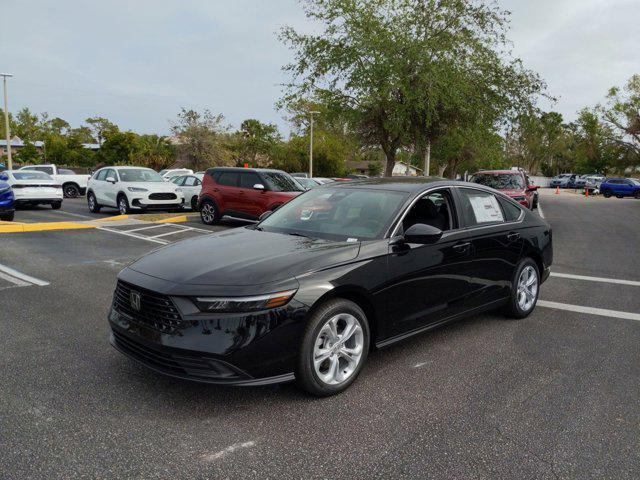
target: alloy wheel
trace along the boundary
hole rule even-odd
[[[93,210],[95,207],[95,199],[92,193],[88,197],[88,205],[90,210]]]
[[[70,185],[70,186],[65,187],[65,196],[69,198],[76,198],[78,194],[78,193],[77,189],[73,186]]]
[[[118,203],[119,209],[120,214],[125,215],[127,212],[127,206],[126,201],[123,196]]]
[[[362,326],[357,318],[351,314],[343,313],[331,317],[321,328],[316,338],[313,353],[313,363],[315,372],[320,380],[327,385],[338,385],[348,380],[357,369],[362,358],[364,346],[364,334]]]
[[[210,223],[214,221],[215,219],[215,210],[212,204],[210,203],[204,203],[206,204],[202,205],[201,211],[202,219],[203,219],[205,223]]]
[[[533,266],[527,265],[521,272],[518,282],[517,300],[520,308],[523,312],[528,312],[533,306],[536,300],[538,291],[538,280],[536,271]]]

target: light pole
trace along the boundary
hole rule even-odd
[[[8,105],[7,82],[7,78],[13,76],[12,74],[0,73],[3,78],[4,96],[4,111],[5,127],[7,144],[7,148],[8,160],[7,165],[9,170],[12,170],[11,140],[10,139],[10,130],[8,112]]]
[[[314,119],[314,115],[321,113],[318,111],[309,111],[310,117],[310,146],[309,169],[309,177],[312,178],[313,176],[313,133]]]

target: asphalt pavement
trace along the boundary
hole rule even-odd
[[[541,287],[541,302],[562,307],[539,306],[527,319],[511,322],[498,313],[476,316],[373,353],[357,382],[343,394],[323,400],[310,397],[292,385],[251,388],[222,388],[166,378],[135,364],[109,346],[107,316],[118,270],[135,258],[160,246],[150,238],[161,234],[147,232],[145,238],[100,229],[0,234],[0,373],[0,479],[93,478],[275,478],[344,478],[499,479],[590,478],[639,479],[640,468],[640,321],[619,316],[640,313],[640,200],[586,198],[566,192],[559,195],[544,190],[541,194],[542,213],[552,226],[555,250],[554,275]],[[51,221],[52,212],[42,209],[19,212],[15,221]],[[83,199],[64,202],[62,213],[90,216]],[[193,235],[240,225],[231,223],[210,229],[195,219],[182,225],[193,228]],[[598,308],[601,314],[584,313],[574,307]],[[175,241],[182,233],[155,238]],[[27,276],[20,280],[7,267]]]

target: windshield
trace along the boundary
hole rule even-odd
[[[297,182],[307,189],[317,187],[318,185],[319,184],[315,181],[309,178],[304,178],[300,177],[295,179]]]
[[[17,171],[12,173],[13,177],[17,180],[52,180],[52,177],[45,173],[36,171]]]
[[[287,174],[275,172],[262,172],[263,177],[272,191],[285,192],[295,192],[304,191],[304,188],[291,177]]]
[[[153,170],[149,169],[122,169],[118,171],[119,175],[122,182],[164,182],[163,178],[158,173]]]
[[[629,179],[636,185],[640,185],[640,180],[633,178]]]
[[[513,174],[475,174],[470,181],[499,190],[516,189],[524,189],[524,183],[521,175]]]
[[[159,172],[159,173],[161,176],[165,174],[165,173],[169,171],[166,169],[164,169]]]
[[[356,188],[337,188],[325,187],[308,191],[285,204],[260,223],[257,228],[267,231],[341,241],[357,241],[369,239],[381,238],[390,226],[395,216],[408,196],[406,193],[393,191],[360,189]]]

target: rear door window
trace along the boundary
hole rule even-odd
[[[217,182],[219,184],[225,186],[238,187],[238,178],[239,176],[237,172],[222,172],[219,176]]]
[[[520,217],[522,210],[512,202],[508,200],[503,198],[499,198],[499,201],[503,209],[504,214],[505,218],[505,221],[510,222],[517,221]]]
[[[463,221],[467,227],[470,227],[500,223],[505,221],[504,215],[496,196],[487,192],[466,188],[459,189]]]
[[[100,170],[96,175],[95,180],[101,181],[105,181],[107,174],[108,170],[106,169],[102,170]]]

